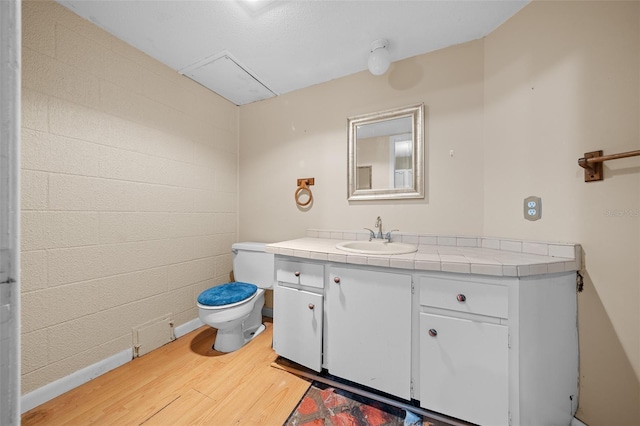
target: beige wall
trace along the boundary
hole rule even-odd
[[[238,108],[122,42],[53,2],[23,2],[22,279],[22,354],[23,390],[24,394],[132,346],[132,328],[161,315],[172,312],[176,326],[197,317],[195,298],[202,289],[227,280],[231,266],[230,245],[236,240],[237,218],[237,148]]]
[[[485,39],[485,148],[484,187],[485,234],[534,239],[573,241],[581,243],[584,251],[585,292],[578,295],[581,360],[579,417],[591,425],[617,424],[640,424],[640,276],[638,271],[640,212],[638,177],[640,160],[636,158],[605,163],[605,181],[584,184],[583,172],[575,163],[585,152],[601,149],[607,154],[640,149],[639,69],[640,63],[639,2],[534,2]],[[528,195],[542,196],[543,219],[538,222],[525,222],[520,216],[519,202]]]
[[[240,108],[240,240],[274,241],[304,236],[306,228],[345,229],[369,228],[380,214],[386,227],[414,232],[495,236],[583,243],[585,290],[578,295],[581,357],[579,417],[591,426],[640,424],[640,272],[637,265],[640,257],[640,178],[637,158],[605,163],[605,182],[585,184],[577,160],[585,152],[601,148],[607,153],[640,149],[640,35],[639,2],[533,2],[485,39],[394,63],[389,73],[379,78],[365,72]],[[423,101],[426,106],[427,197],[424,201],[348,203],[346,199],[346,117]],[[297,177],[315,177],[314,204],[308,211],[296,208],[293,197]],[[529,195],[542,196],[543,216],[537,223],[523,220],[522,200]]]
[[[476,41],[392,64],[390,71],[384,76],[376,77],[367,72],[360,73],[268,100],[243,106],[240,110],[240,240],[276,241],[303,236],[308,228],[316,227],[348,230],[374,226],[377,215],[382,217],[384,228],[412,232],[440,232],[464,235],[478,235],[482,233],[483,221],[482,148],[483,140],[483,42]],[[429,165],[426,199],[390,202],[347,202],[347,153],[346,135],[347,117],[420,103],[426,104],[426,161]],[[297,178],[315,177],[313,206],[307,210],[297,208],[294,199]],[[449,157],[449,150],[454,150],[454,158]]]

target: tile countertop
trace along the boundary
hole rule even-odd
[[[266,252],[287,256],[331,262],[427,271],[435,271],[496,276],[517,277],[575,271],[581,268],[581,248],[579,244],[534,242],[520,240],[493,238],[422,235],[394,233],[391,241],[418,244],[418,251],[410,254],[392,255],[366,255],[345,252],[336,248],[336,244],[343,241],[368,240],[368,232],[357,232],[309,230],[306,237],[266,245]]]

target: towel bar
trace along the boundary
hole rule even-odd
[[[603,150],[597,150],[599,151],[586,152],[583,157],[578,160],[578,164],[585,169],[584,174],[585,178],[585,182],[599,181],[604,179],[603,172],[603,167],[602,163],[605,161],[636,156],[640,156],[640,150],[631,151],[617,154],[603,155]]]

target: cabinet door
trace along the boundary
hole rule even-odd
[[[478,424],[487,425],[508,425],[508,330],[506,326],[424,313],[420,313],[420,402],[422,407]]]
[[[276,353],[290,360],[319,372],[321,370],[322,356],[323,295],[285,287],[278,284],[274,292],[274,332],[273,343]]]
[[[327,301],[326,321],[327,327],[327,340],[326,353],[328,370],[332,374],[406,399],[410,399],[411,377],[411,275],[400,274],[336,267],[331,267],[330,281],[326,287]]]

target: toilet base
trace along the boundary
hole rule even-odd
[[[267,328],[264,324],[260,324],[258,328],[253,331],[247,329],[244,333],[245,344],[247,343],[260,334]]]
[[[258,328],[253,331],[249,330],[239,333],[235,329],[227,330],[218,330],[216,336],[213,349],[217,351],[226,353],[236,351],[263,332],[266,328],[264,324],[260,324]]]
[[[242,347],[245,343],[243,334],[234,329],[226,330],[222,330],[218,329],[213,347],[213,349],[217,351],[226,353],[235,351]]]
[[[264,289],[259,288],[252,303],[251,311],[244,319],[240,318],[236,321],[229,321],[225,323],[215,323],[211,321],[202,321],[213,327],[218,326],[218,330],[214,344],[213,349],[220,352],[232,352],[239,349],[266,329],[262,322],[262,309],[264,305]]]

